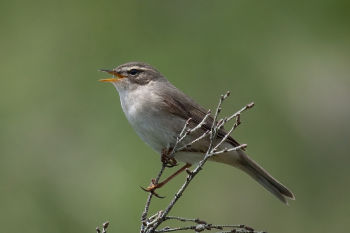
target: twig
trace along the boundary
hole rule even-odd
[[[181,142],[190,134],[196,131],[201,128],[204,123],[205,123],[207,119],[210,115],[211,114],[211,110],[208,110],[207,114],[206,114],[202,120],[198,125],[191,129],[186,130],[189,124],[192,119],[190,118],[187,120],[182,130],[177,138],[177,139],[174,146],[172,150],[169,154],[168,157],[171,157],[178,151],[182,149],[177,149],[177,147],[179,144]]]
[[[107,229],[109,225],[109,222],[107,221],[103,223],[102,226],[102,233],[107,233]],[[96,227],[96,231],[97,233],[101,233],[100,227],[98,227],[100,226]]]
[[[151,192],[150,192],[147,199],[144,210],[141,217],[141,227],[140,232],[144,232],[146,224],[147,216],[149,209],[150,204],[153,196],[154,194]],[[156,184],[160,179],[160,178],[163,173],[165,169],[166,165],[165,163],[162,163],[162,166],[155,180]]]
[[[239,233],[265,233],[263,232],[256,231],[252,228],[244,225],[229,225],[225,224],[221,225],[215,225],[206,223],[204,224],[200,224],[188,226],[171,228],[169,227],[165,227],[161,229],[153,231],[156,233],[172,232],[176,231],[189,230],[193,230],[196,232],[201,232],[206,230],[210,231],[215,229],[218,230],[223,230],[215,233],[234,233],[232,232]],[[222,231],[225,229],[230,229],[228,230]]]
[[[177,149],[177,151],[181,151],[187,148],[192,147],[190,146],[202,139],[209,135],[211,131],[208,130],[200,136],[189,143]]]
[[[212,150],[214,151],[207,156],[210,156],[216,155],[232,151],[236,151],[240,149],[245,149],[247,146],[247,144],[240,144],[242,145],[232,148],[226,148],[222,150],[218,151]]]
[[[218,125],[218,128],[221,129],[224,125],[225,124],[231,120],[235,118],[243,112],[254,107],[255,103],[253,102],[252,102],[248,104],[238,111],[227,118]]]
[[[168,216],[164,219],[169,220],[177,220],[183,222],[193,222],[199,224],[206,224],[206,222],[197,218],[195,219],[191,218],[187,218],[175,216]]]
[[[153,231],[157,233],[168,232],[180,231],[187,230],[193,230],[197,227],[195,226],[186,226],[184,227],[178,227],[174,228],[166,227],[162,229],[158,230]]]

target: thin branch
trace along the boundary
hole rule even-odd
[[[213,150],[216,151],[219,147],[220,146],[223,144],[233,131],[234,130],[235,130],[237,126],[236,125],[235,123],[234,125],[227,133],[222,139],[214,148]]]
[[[107,233],[107,229],[109,225],[109,222],[107,221],[103,223],[102,226],[102,233]],[[101,233],[101,230],[99,226],[97,228],[96,226],[96,231],[97,233]]]
[[[180,231],[187,230],[193,230],[197,227],[195,225],[193,226],[178,227],[174,228],[166,227],[162,229],[158,230],[153,231],[157,233],[168,232]]]
[[[247,146],[247,144],[240,144],[242,145],[232,148],[228,148],[230,149],[226,148],[224,149],[219,151],[215,151],[209,154],[209,156],[217,155],[220,154],[232,151],[236,151],[240,149],[245,149]]]
[[[175,216],[169,216],[165,217],[165,220],[177,220],[183,222],[193,222],[199,224],[206,224],[206,222],[197,218],[193,219],[194,218],[187,218]]]
[[[184,134],[189,124],[192,119],[193,118],[189,118],[185,123],[185,124],[182,130],[179,135],[178,139],[184,136]]]
[[[141,217],[141,223],[142,223],[140,228],[140,232],[144,232],[146,225],[147,216],[153,195],[154,195],[154,193],[150,192],[147,199],[144,209],[144,210]],[[162,166],[155,180],[155,182],[158,182],[160,180],[161,176],[163,173],[165,169],[166,165],[165,163],[162,163]]]
[[[252,228],[244,225],[229,225],[225,224],[221,225],[216,225],[210,224],[204,223],[206,224],[200,224],[188,226],[171,228],[169,227],[165,227],[159,230],[155,230],[154,232],[157,233],[172,232],[176,231],[189,230],[193,230],[196,232],[201,232],[206,230],[210,231],[215,229],[218,230],[223,230],[215,233],[234,233],[232,232],[239,233],[265,233],[263,232],[256,231]],[[227,230],[223,231],[225,228],[230,230]]]
[[[192,147],[190,146],[197,142],[209,135],[211,131],[207,130],[207,131],[197,138],[185,145],[177,149],[176,151],[181,151],[190,147]]]
[[[186,121],[185,125],[177,138],[177,139],[174,146],[172,150],[169,154],[168,157],[171,157],[178,151],[182,149],[177,149],[177,147],[181,141],[182,142],[189,134],[193,133],[202,127],[203,123],[204,125],[207,119],[210,115],[211,114],[211,110],[208,110],[207,114],[204,117],[201,122],[194,127],[194,128],[186,130],[189,124],[192,119],[190,118]]]
[[[195,127],[190,130],[189,133],[192,133],[201,128],[205,123],[207,119],[210,115],[211,114],[211,110],[208,110],[207,114],[206,114],[200,123]]]
[[[246,105],[241,109],[227,118],[218,125],[218,128],[221,129],[224,125],[225,124],[231,120],[235,118],[243,112],[254,107],[255,103],[253,102],[250,103]]]
[[[208,150],[208,151],[211,150],[212,147],[215,139],[217,135],[217,133],[220,128],[217,127],[217,123],[216,123],[218,116],[221,111],[222,108],[221,107],[223,102],[230,94],[229,90],[225,95],[221,95],[221,97],[217,106],[213,120],[213,122],[211,128],[211,133],[210,144]]]

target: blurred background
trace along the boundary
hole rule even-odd
[[[96,82],[107,75],[96,71],[101,68],[111,68],[129,61],[144,61],[156,67],[175,85],[207,108],[214,108],[220,95],[230,89],[231,97],[225,102],[223,114],[231,114],[252,100],[257,105],[242,116],[243,123],[233,136],[240,142],[248,144],[248,153],[296,194],[296,200],[285,206],[246,175],[225,165],[210,163],[198,176],[171,214],[187,217],[197,217],[213,223],[229,223],[246,224],[260,230],[271,232],[344,232],[350,212],[349,162],[350,124],[350,65],[350,26],[349,1],[331,0],[305,1],[206,1],[202,0],[186,1],[35,1],[14,0],[0,2],[0,108],[0,223],[2,232],[94,232],[96,226],[107,220],[111,221],[110,232],[138,232],[140,216],[147,196],[139,187],[148,185],[160,167],[159,156],[139,139],[126,120],[120,106],[118,94],[112,85]],[[165,206],[184,179],[184,173],[158,192],[168,198],[154,201],[151,211],[155,212]]]

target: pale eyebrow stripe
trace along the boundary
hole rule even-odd
[[[127,71],[134,69],[145,70],[143,71],[148,70],[150,70],[144,67],[137,66],[133,66],[126,69],[129,70]]]

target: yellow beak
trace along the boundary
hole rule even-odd
[[[108,78],[106,79],[101,79],[98,81],[103,82],[118,82],[119,80],[119,78]]]
[[[101,79],[98,81],[103,82],[116,82],[121,81],[119,80],[126,77],[122,75],[113,70],[111,70],[101,69],[100,71],[108,73],[114,75],[114,77],[105,79]]]

